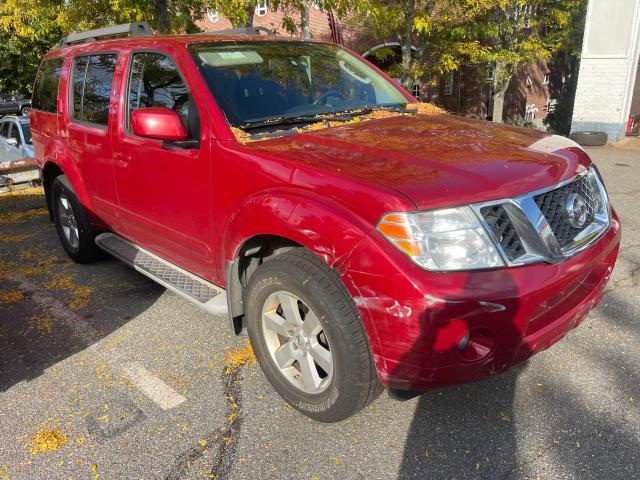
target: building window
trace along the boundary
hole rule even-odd
[[[414,83],[412,87],[412,94],[416,99],[420,99],[421,93],[421,88],[419,83]]]
[[[531,104],[526,106],[525,120],[525,124],[531,124],[536,117],[536,113],[538,112],[538,108],[536,108],[535,104]]]
[[[558,102],[558,99],[548,98],[546,106],[546,113],[549,114],[554,112]]]
[[[450,72],[446,74],[444,89],[444,94],[445,96],[454,94],[453,93],[454,77],[454,72]]]
[[[208,11],[207,13],[207,17],[210,22],[216,24],[214,23],[218,23],[220,19],[220,15],[219,12],[215,11]]]
[[[268,10],[267,0],[263,1],[259,1],[256,6],[255,9],[255,15],[262,17],[266,15]]]
[[[532,79],[530,75],[527,75],[526,78],[526,86],[528,87],[532,87],[533,83]]]
[[[543,81],[543,85],[549,85],[550,81],[550,74],[548,73],[544,75]]]

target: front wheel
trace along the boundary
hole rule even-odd
[[[30,115],[31,108],[27,106],[21,107],[20,114],[25,117],[29,117]]]
[[[246,300],[248,333],[257,358],[268,380],[280,395],[296,409],[308,416],[322,422],[335,422],[348,418],[371,402],[382,390],[373,362],[366,335],[353,302],[336,273],[311,252],[303,249],[295,249],[277,256],[261,265],[250,279]]]

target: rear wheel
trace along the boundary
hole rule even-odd
[[[246,298],[248,331],[257,358],[268,380],[281,396],[295,408],[309,417],[325,422],[336,422],[347,418],[363,408],[381,392],[382,388],[377,376],[365,333],[352,300],[335,272],[311,252],[297,248],[265,262],[251,277]]]
[[[25,106],[21,108],[20,113],[22,116],[29,117],[31,108],[29,106]]]
[[[63,246],[69,257],[78,263],[90,263],[99,257],[100,252],[94,241],[95,235],[84,209],[78,200],[66,176],[62,175],[55,178],[52,187],[52,213],[57,232]]]

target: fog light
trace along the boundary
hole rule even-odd
[[[459,342],[458,347],[462,357],[466,361],[473,362],[486,359],[492,352],[494,348],[494,341],[491,333],[482,329],[474,329],[463,337]]]
[[[469,332],[459,341],[458,346],[458,350],[461,352],[466,349],[469,343],[471,334]]]

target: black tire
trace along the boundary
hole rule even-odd
[[[73,189],[66,176],[62,175],[55,178],[51,189],[53,218],[59,238],[66,252],[71,259],[78,263],[90,263],[96,260],[100,257],[100,251],[95,242],[95,234],[84,208],[78,200]],[[74,223],[77,228],[77,243],[70,240],[64,230],[63,223],[59,206],[62,198],[66,199],[67,204],[72,210],[75,222]]]
[[[570,135],[570,139],[574,140],[577,143],[582,146],[605,146],[608,140],[608,136],[606,132],[586,131],[583,132],[575,132]]]
[[[30,106],[24,106],[20,109],[20,113],[22,116],[29,117],[30,115],[30,110],[31,110]]]
[[[320,422],[336,422],[346,419],[363,408],[377,397],[383,389],[376,372],[366,334],[353,301],[337,274],[312,252],[300,248],[287,251],[268,260],[257,269],[250,279],[245,303],[249,336],[258,361],[268,380],[277,392],[298,411]],[[262,326],[262,309],[270,295],[283,291],[289,292],[296,296],[314,312],[322,327],[333,358],[333,372],[325,390],[317,394],[306,393],[292,384],[280,370],[270,354]]]

